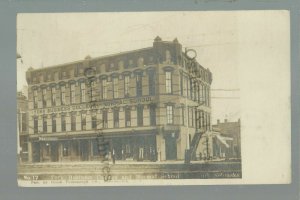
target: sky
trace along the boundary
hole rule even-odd
[[[239,61],[238,56],[239,27],[238,22],[239,12],[220,12],[142,12],[88,13],[24,14],[18,14],[17,19],[17,52],[23,58],[17,59],[17,90],[20,91],[27,84],[25,78],[25,72],[29,67],[38,68],[50,66],[84,59],[88,55],[95,57],[107,55],[140,48],[151,47],[156,36],[160,36],[164,41],[172,41],[175,37],[182,44],[183,48],[190,48],[196,50],[197,54],[197,61],[203,66],[211,71],[213,75],[212,92],[212,119],[214,124],[218,118],[222,121],[226,118],[230,121],[235,121],[239,119],[241,114],[240,110],[238,66]]]

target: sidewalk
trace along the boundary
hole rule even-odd
[[[143,161],[123,160],[117,160],[116,159],[115,164],[110,160],[108,161],[80,161],[60,162],[51,162],[31,163],[22,163],[19,165],[90,165],[101,164],[118,165],[157,165],[176,164],[185,164],[184,161],[185,160],[178,160],[158,161],[155,162],[151,161]],[[221,162],[226,160],[224,159],[214,159],[216,160],[203,161],[205,160],[197,161],[192,161],[189,163],[193,164],[212,163],[216,163]]]

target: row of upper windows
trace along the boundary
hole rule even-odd
[[[97,129],[98,124],[102,128],[108,128],[108,114],[109,114],[107,110],[103,110],[102,115],[101,122],[97,117],[96,112],[92,112],[90,121],[92,129]],[[156,105],[149,105],[149,114],[150,126],[156,126]],[[144,126],[143,106],[137,106],[137,111],[136,116],[137,122],[137,126]],[[112,113],[113,117],[113,128],[119,128],[120,119],[119,116],[119,109],[114,109]],[[131,119],[132,121],[131,113],[131,109],[129,108],[124,109],[125,115],[125,127],[131,127]],[[76,118],[77,116],[76,112],[70,114],[70,131],[76,131],[76,126],[77,122]],[[85,112],[81,112],[81,119],[79,123],[81,124],[81,130],[86,130],[87,120],[87,116]],[[48,119],[45,114],[42,118],[42,132],[45,133],[50,132],[46,129],[48,129]],[[63,112],[60,116],[61,131],[66,131],[66,116]],[[51,124],[52,128],[51,132],[56,132],[57,118],[56,114],[52,114],[51,119]],[[34,125],[34,133],[38,133],[39,122],[37,116],[33,117]],[[168,124],[170,121],[168,117]],[[173,118],[173,116],[168,116]],[[173,119],[172,122],[173,124]]]
[[[83,76],[87,68],[83,66],[83,63],[79,63],[72,66],[65,66],[65,69],[61,69],[61,71],[50,71],[50,70],[46,72],[32,72],[32,82],[34,83],[38,83],[50,81],[58,81],[58,80],[70,78]],[[97,74],[101,73],[105,73],[117,71],[121,69],[127,69],[140,67],[144,67],[146,63],[145,62],[143,57],[139,57],[136,61],[130,59],[126,61],[121,60],[116,63],[103,63],[103,61],[90,61],[89,68],[92,68]],[[154,64],[154,59],[150,56],[147,61],[147,65]]]
[[[60,105],[67,105],[67,97],[71,105],[72,104],[77,103],[82,103],[86,102],[86,95],[90,95],[89,96],[90,101],[103,100],[108,99],[108,83],[107,79],[101,79],[100,87],[97,86],[95,80],[91,80],[89,83],[81,82],[79,86],[79,93],[76,89],[76,83],[70,83],[70,86],[68,92],[65,85],[60,86],[60,90],[57,90],[56,87],[51,87],[50,91],[47,91],[47,87],[42,89],[41,97],[42,105],[43,107],[52,106],[56,106],[58,101],[60,101]],[[156,76],[154,71],[150,71],[148,74],[149,95],[155,95],[156,89],[155,91]],[[120,86],[120,82],[118,77],[113,78],[111,83],[112,85],[112,98],[119,98]],[[142,82],[143,77],[140,73],[136,77],[136,86],[135,88],[136,92],[136,96],[139,97],[143,95],[143,80]],[[129,97],[133,95],[130,92],[130,75],[124,75],[124,97]],[[38,108],[38,100],[39,102],[38,94],[38,90],[34,88],[33,93],[33,100],[34,108]],[[80,102],[76,102],[76,96],[79,96]],[[49,95],[48,99],[52,101],[47,101],[47,95]]]
[[[209,106],[211,105],[210,86],[197,80],[196,78],[188,78],[188,77],[181,74],[181,85],[180,83],[181,90],[181,94],[183,97],[187,97],[192,100],[197,102],[201,105]]]
[[[58,101],[60,101],[60,105],[66,105],[67,103],[66,99],[67,97],[70,104],[79,103],[86,103],[86,95],[90,95],[89,96],[90,101],[104,100],[108,99],[108,83],[107,79],[101,79],[100,87],[97,87],[95,79],[90,81],[87,87],[85,82],[81,82],[79,86],[79,92],[76,91],[76,87],[75,82],[70,84],[70,88],[67,92],[65,85],[62,85],[58,91],[57,91],[55,87],[51,87],[50,96],[51,101],[47,101],[47,93],[49,96],[49,93],[46,88],[42,88],[42,107],[52,106],[56,106]],[[195,79],[188,79],[188,77],[181,75],[181,95],[189,98],[197,102],[202,105],[210,106],[210,89],[207,85],[200,82]],[[165,94],[173,94],[172,83],[172,71],[165,71]],[[120,78],[116,77],[111,80],[112,86],[112,99],[120,98],[119,95],[120,90],[119,83],[119,79]],[[154,73],[149,73],[148,83],[149,95],[155,95],[155,89],[156,81],[155,72],[151,71]],[[136,77],[136,96],[139,97],[143,95],[143,77],[140,73]],[[133,96],[130,93],[130,75],[124,75],[124,97]],[[35,88],[33,91],[33,100],[34,108],[38,108],[38,92]],[[76,96],[79,96],[80,102],[76,102]]]
[[[210,125],[211,121],[209,113],[192,108],[188,107],[189,108],[182,107],[181,117],[182,121],[181,125],[187,125],[190,127],[194,127],[197,129],[203,128],[206,130],[210,130]],[[108,114],[110,113],[106,110],[102,110],[102,119],[97,119],[97,113],[93,111],[91,114],[91,120],[88,122],[91,123],[91,129],[104,128],[108,128]],[[87,123],[87,116],[86,112],[81,112],[80,117],[80,122],[77,122],[77,112],[70,112],[70,131],[77,131],[76,123],[80,123],[81,127],[80,130],[86,130]],[[174,105],[166,105],[166,124],[174,124]],[[137,106],[136,113],[137,126],[144,126],[143,106]],[[150,105],[149,110],[149,114],[150,126],[156,126],[156,105]],[[112,113],[113,127],[109,127],[110,128],[119,128],[120,119],[119,116],[119,109],[114,109]],[[131,127],[132,114],[130,108],[124,109],[125,114],[124,127]],[[66,113],[61,113],[60,118],[61,132],[66,131],[66,123],[67,125],[66,117]],[[50,132],[48,129],[48,118],[46,114],[42,118],[42,132],[45,133]],[[51,132],[56,132],[57,130],[57,115],[52,113],[51,118],[51,126],[52,128]],[[33,116],[34,128],[34,133],[39,133],[39,121],[37,116]]]

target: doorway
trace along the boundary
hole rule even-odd
[[[166,156],[166,160],[176,160],[177,158],[177,144],[175,134],[171,133],[173,134],[168,134],[165,138],[165,144]]]

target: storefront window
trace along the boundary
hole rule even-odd
[[[69,156],[70,146],[69,142],[63,142],[63,155],[64,157]]]

